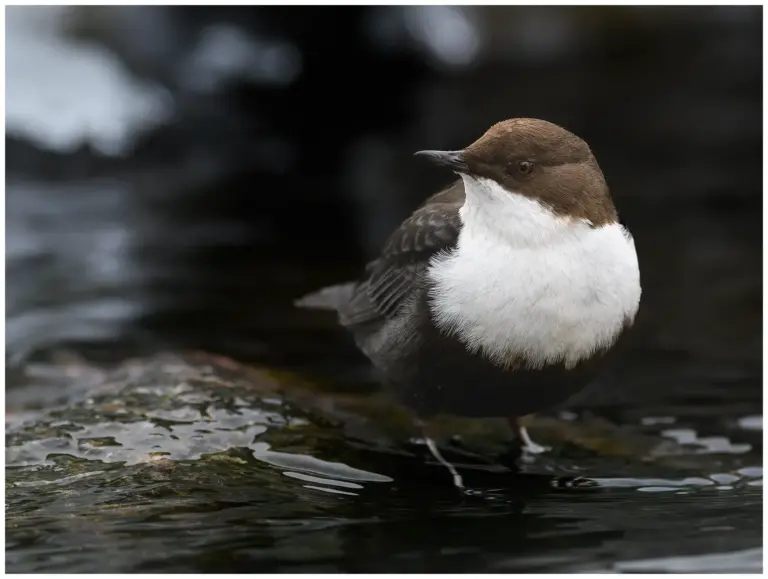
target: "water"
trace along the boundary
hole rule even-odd
[[[284,85],[225,91],[216,78],[192,99],[184,82],[219,40],[184,54],[183,18],[134,14],[134,28],[154,22],[167,49],[143,42],[130,48],[130,33],[112,38],[115,50],[134,51],[133,68],[176,78],[176,123],[112,161],[88,151],[54,155],[8,138],[6,269],[6,567],[9,572],[568,572],[758,572],[762,570],[762,265],[760,151],[760,30],[758,9],[719,9],[556,12],[438,10],[439,21],[458,30],[471,66],[430,25],[429,10],[269,11],[280,27],[256,10],[234,21],[286,32],[272,43],[300,51],[300,71]],[[442,179],[409,159],[415,149],[461,146],[493,122],[510,115],[539,115],[587,134],[637,243],[644,291],[640,314],[625,353],[596,386],[566,408],[532,418],[529,431],[550,452],[521,456],[503,423],[444,418],[433,425],[440,450],[462,475],[468,494],[455,489],[449,472],[419,442],[412,416],[377,396],[366,362],[329,318],[293,308],[290,301],[311,289],[349,278],[399,219]],[[328,86],[344,87],[353,77],[357,88],[327,101]],[[52,118],[47,110],[35,118],[41,139]],[[217,24],[213,13],[198,12],[202,28]],[[332,25],[356,34],[327,34]]]
[[[6,528],[8,570],[22,572],[114,572],[311,571],[370,572],[684,570],[760,571],[762,517],[761,420],[739,413],[740,395],[733,395],[731,410],[708,412],[667,406],[664,414],[618,425],[588,414],[535,419],[530,430],[553,449],[548,454],[518,458],[506,450],[502,429],[449,423],[444,430],[463,434],[461,448],[441,439],[444,455],[462,471],[469,495],[452,486],[449,473],[420,446],[409,441],[408,423],[401,411],[364,396],[335,396],[292,375],[244,368],[230,361],[205,355],[182,357],[169,355],[129,362],[117,370],[103,372],[68,364],[70,382],[89,385],[49,410],[10,411],[7,417]],[[717,429],[719,437],[702,436]]]
[[[460,470],[470,495],[457,491],[447,470],[416,442],[412,417],[374,395],[348,393],[365,375],[365,363],[348,355],[344,335],[327,319],[291,315],[286,299],[272,297],[274,315],[286,314],[289,326],[259,358],[274,363],[252,371],[235,362],[202,354],[140,357],[112,368],[93,365],[70,355],[18,366],[7,395],[6,458],[6,567],[13,572],[210,572],[214,571],[347,572],[699,571],[758,572],[762,566],[762,433],[759,356],[748,340],[728,348],[697,337],[682,324],[700,321],[675,307],[663,310],[668,295],[649,291],[647,298],[667,322],[668,342],[660,344],[652,321],[641,323],[636,339],[619,366],[592,395],[601,403],[535,418],[530,427],[535,440],[553,449],[538,456],[518,456],[502,424],[446,420],[436,431],[443,454]],[[750,336],[733,325],[755,323],[746,304],[760,279],[736,259],[749,260],[749,236],[699,215],[697,226],[720,238],[719,257],[685,269],[684,283],[698,286],[697,303],[706,305],[718,333]],[[669,245],[682,231],[677,220],[674,229],[653,231],[656,243]],[[673,269],[659,257],[644,271],[647,280]],[[720,300],[724,284],[743,292],[742,299]],[[675,334],[692,337],[684,353],[671,347]],[[291,369],[279,361],[294,359]]]

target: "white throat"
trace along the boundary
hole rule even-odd
[[[505,190],[493,180],[463,176],[466,200],[460,212],[463,224],[455,251],[434,257],[430,264],[429,273],[433,286],[431,305],[436,324],[442,329],[454,333],[472,352],[479,352],[502,366],[521,356],[533,368],[558,363],[571,367],[600,349],[610,347],[618,337],[627,321],[632,321],[638,309],[641,292],[638,263],[633,239],[618,222],[593,229],[589,223],[560,217],[535,200]]]

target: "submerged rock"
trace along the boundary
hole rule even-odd
[[[62,398],[48,408],[27,401],[14,403],[12,394],[6,416],[6,463],[8,467],[52,469],[84,463],[130,466],[185,461],[221,461],[239,464],[254,460],[279,466],[290,465],[312,471],[316,457],[326,454],[323,448],[334,447],[330,455],[341,456],[355,449],[415,456],[413,439],[420,437],[413,414],[379,395],[339,393],[292,373],[243,365],[228,358],[202,353],[170,354],[130,360],[111,370],[101,370],[66,358],[59,373],[37,374],[37,381],[55,378],[55,389]],[[562,453],[564,445],[600,456],[680,466],[686,464],[681,455],[697,456],[673,440],[643,433],[637,427],[619,426],[591,415],[577,420],[574,415],[564,418],[529,416],[525,423],[537,437]],[[431,420],[430,430],[440,443],[480,463],[495,464],[512,450],[512,436],[504,420],[469,420],[443,416]],[[391,481],[388,476],[370,474],[367,480]]]
[[[763,473],[754,456],[734,453],[703,455],[678,442],[626,426],[619,426],[598,418],[531,417],[527,424],[536,437],[554,448],[544,456],[518,456],[503,421],[472,421],[441,417],[429,425],[447,459],[461,471],[467,488],[478,491],[464,496],[453,487],[447,472],[414,437],[420,436],[411,414],[378,396],[340,394],[293,374],[242,365],[226,358],[203,353],[130,360],[108,371],[65,357],[52,367],[28,366],[6,395],[6,561],[9,569],[40,572],[66,568],[69,572],[209,569],[221,544],[270,569],[310,563],[317,554],[353,549],[355,533],[343,530],[355,525],[426,517],[500,513],[521,517],[526,502],[551,492],[636,492],[724,492],[723,482],[734,493],[760,494]],[[314,545],[321,536],[332,543]]]

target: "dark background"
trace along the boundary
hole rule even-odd
[[[498,120],[521,116],[540,117],[562,125],[586,139],[601,163],[622,217],[636,237],[645,292],[626,374],[654,363],[654,374],[639,381],[640,390],[669,394],[669,385],[690,382],[701,396],[701,385],[752,388],[758,404],[761,367],[761,142],[761,7],[302,7],[242,8],[86,7],[82,8],[8,8],[6,284],[7,358],[13,364],[64,346],[104,361],[165,349],[202,348],[246,359],[304,369],[327,368],[341,377],[360,360],[330,320],[293,309],[291,300],[314,288],[350,278],[414,206],[452,176],[412,159],[414,150],[465,147]]]

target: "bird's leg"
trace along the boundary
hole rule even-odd
[[[435,459],[447,469],[451,475],[454,484],[460,491],[466,491],[462,477],[455,467],[442,456],[434,440],[429,435],[428,429],[426,425],[423,421],[419,420],[418,423],[422,432],[423,439],[427,447]]]
[[[516,432],[521,442],[521,448],[524,454],[540,454],[552,449],[550,447],[542,446],[531,439],[525,426],[523,426],[518,418],[509,418],[508,422],[512,430]]]

